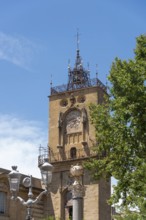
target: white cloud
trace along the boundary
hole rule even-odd
[[[30,64],[32,59],[34,55],[35,49],[36,51],[36,46],[32,42],[27,39],[23,37],[16,37],[9,35],[6,34],[2,32],[0,32],[0,59],[3,60],[4,60],[26,69],[30,69]]]
[[[26,174],[32,175],[36,177],[41,177],[40,174],[39,168],[37,166],[37,161],[39,153],[39,147],[40,143],[41,145],[46,147],[47,143],[47,129],[43,130],[43,126],[40,123],[36,122],[23,120],[19,118],[13,116],[7,115],[0,115],[0,168],[11,169],[12,164],[13,165],[17,165],[18,167],[19,172]]]

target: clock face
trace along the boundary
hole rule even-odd
[[[67,115],[66,120],[66,128],[67,134],[75,133],[80,132],[81,132],[81,115],[80,111],[76,110],[72,111]]]

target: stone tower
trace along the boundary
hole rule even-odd
[[[50,162],[54,167],[53,177],[51,187],[51,192],[49,202],[49,215],[55,216],[56,219],[67,220],[72,217],[72,198],[70,188],[72,182],[72,178],[70,175],[70,169],[71,165],[80,164],[92,157],[98,157],[92,149],[92,148],[95,143],[95,134],[94,127],[90,124],[89,109],[89,103],[102,103],[104,95],[106,94],[106,88],[102,82],[98,79],[90,79],[89,71],[84,69],[78,47],[76,57],[74,68],[72,69],[68,66],[68,84],[51,88],[51,93],[49,97],[49,158]],[[82,180],[85,187],[85,193],[83,205],[83,212],[84,220],[111,220],[110,208],[107,204],[107,200],[110,195],[110,179],[108,182],[103,180],[95,181],[90,175],[89,171],[85,170]]]

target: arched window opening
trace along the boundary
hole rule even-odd
[[[65,204],[65,218],[63,218],[67,220],[68,219],[72,220],[73,210],[73,204],[71,203],[73,203],[72,199],[72,195],[71,191],[67,191],[67,192],[65,196],[65,201],[66,199]]]
[[[70,150],[70,157],[73,159],[77,157],[77,151],[75,147],[72,147]]]
[[[72,206],[69,206],[69,211],[68,209],[69,213],[69,219],[72,220],[73,208]]]
[[[0,192],[0,214],[4,214],[6,210],[6,193],[4,192]]]

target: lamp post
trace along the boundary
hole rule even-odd
[[[27,211],[26,220],[32,220],[32,209],[33,205],[37,203],[42,197],[43,195],[47,194],[49,190],[49,186],[51,182],[52,178],[52,173],[53,167],[52,165],[48,163],[48,158],[44,159],[44,162],[40,168],[41,175],[42,177],[42,181],[45,187],[45,190],[40,193],[36,198],[37,199],[33,199],[32,186],[32,176],[27,177],[23,179],[23,184],[24,186],[29,188],[28,196],[28,200],[26,201],[22,198],[18,196],[17,195],[19,191],[19,187],[21,178],[21,174],[17,171],[17,166],[12,166],[12,170],[8,175],[9,182],[10,188],[11,194],[12,192],[12,197],[10,197],[14,200],[19,200],[21,204],[27,207]]]

